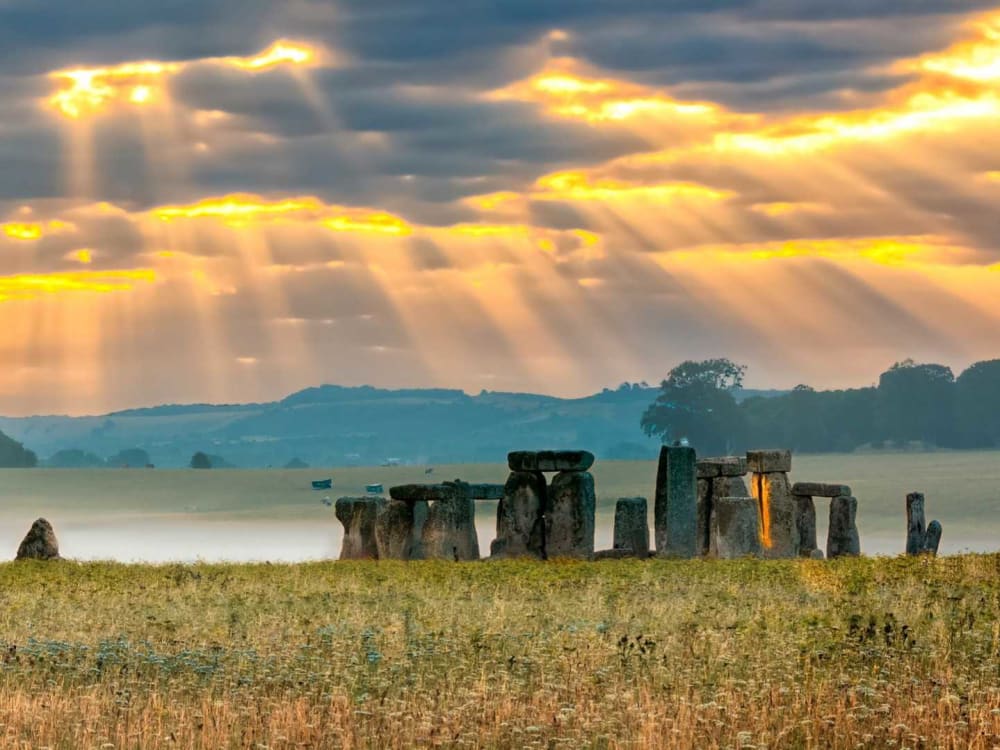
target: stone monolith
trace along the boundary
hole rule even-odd
[[[592,559],[594,555],[594,542],[596,507],[596,498],[593,475],[585,471],[563,471],[553,477],[547,490],[547,499],[545,513],[545,553],[548,558],[565,557]]]
[[[544,475],[537,471],[514,471],[509,475],[504,487],[504,494],[498,504],[496,536],[491,545],[491,558],[513,558],[526,556],[544,558],[546,554],[545,547],[544,513],[546,502],[547,487]]]
[[[687,446],[665,446],[661,448],[658,467],[654,505],[654,536],[657,556],[665,557],[692,558],[701,551],[698,537],[696,456],[694,448]]]
[[[340,497],[335,504],[335,515],[345,527],[340,557],[342,560],[378,559],[378,550],[375,535],[376,520],[379,509],[385,502],[382,497]]]

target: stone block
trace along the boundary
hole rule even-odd
[[[793,495],[800,495],[804,496],[832,498],[842,496],[849,496],[853,493],[851,489],[848,485],[836,484],[801,482],[797,482],[792,485],[791,491]]]
[[[814,551],[818,549],[816,515],[815,503],[812,495],[793,494],[793,499],[795,506],[795,519],[799,541],[799,556],[810,557]]]
[[[757,500],[760,519],[760,534],[764,557],[770,559],[792,558],[798,556],[800,545],[798,530],[796,523],[796,510],[787,475],[781,471],[770,473],[754,473],[751,478],[751,494]]]
[[[697,460],[698,479],[706,478],[710,479],[723,476],[728,477],[744,476],[747,472],[747,461],[745,457],[739,456],[727,456],[706,458]]]
[[[499,484],[473,483],[467,485],[469,497],[474,500],[498,500],[503,497],[504,489],[504,484]]]
[[[857,556],[861,554],[859,534],[856,523],[857,500],[852,496],[842,496],[832,499],[830,507],[830,515],[827,546],[827,558],[831,559],[841,556]]]
[[[942,527],[939,521],[933,520],[928,524],[925,536],[925,540],[923,552],[933,556],[937,555],[942,533]]]
[[[340,497],[335,504],[335,515],[345,528],[339,560],[378,559],[378,548],[375,535],[375,528],[378,512],[385,500],[379,497]]]
[[[791,451],[775,449],[748,451],[746,457],[749,472],[758,473],[791,472]]]
[[[52,525],[45,518],[38,518],[32,525],[20,544],[16,553],[16,560],[32,559],[37,560],[57,560],[61,559],[59,552],[58,543]]]
[[[475,502],[471,496],[469,484],[457,481],[443,485],[451,490],[451,496],[436,500],[430,504],[421,537],[424,557],[428,559],[442,559],[460,561],[478,560],[480,555],[477,533],[475,527]]]
[[[749,556],[757,556],[761,554],[761,542],[759,534],[759,523],[758,504],[753,497],[714,497],[714,512],[712,516],[713,534],[716,544],[717,556],[722,559],[731,559]]]
[[[914,492],[906,495],[907,532],[905,549],[906,555],[919,555],[923,550],[926,531],[925,522],[925,498],[922,493]]]
[[[562,451],[516,451],[508,454],[508,464],[511,472],[531,472],[535,471],[546,472],[579,471],[578,472],[588,471],[593,465],[595,458],[593,454],[587,451],[577,450],[566,450]]]
[[[712,545],[711,528],[712,498],[712,487],[713,479],[705,478],[699,478],[697,481],[696,514],[698,554],[703,555],[714,554],[714,549]]]
[[[555,474],[548,488],[545,515],[545,552],[547,558],[565,557],[585,559],[592,559],[594,554],[594,541],[596,510],[596,496],[593,476],[588,472],[569,471]]]
[[[632,498],[621,498],[617,500],[614,520],[613,543],[614,550],[626,551],[631,555],[642,558],[648,557],[649,549],[649,534],[647,500],[642,496]]]
[[[687,446],[662,446],[659,459],[654,506],[654,533],[657,556],[666,557],[691,558],[698,554],[701,546],[698,539],[696,455],[694,448]]]
[[[426,518],[426,503],[409,502],[398,500],[390,500],[379,508],[375,523],[375,536],[379,559],[411,560],[421,558],[421,545],[416,540],[422,531],[423,522]],[[424,506],[423,518],[418,518],[417,506]]]
[[[545,558],[544,512],[546,505],[547,488],[544,474],[534,472],[511,472],[504,486],[504,494],[498,505],[496,536],[491,545],[491,558],[513,558],[527,556],[539,558]]]
[[[391,499],[410,502],[422,501],[426,502],[450,498],[454,490],[445,484],[408,484],[390,487],[389,494]]]

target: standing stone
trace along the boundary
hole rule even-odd
[[[375,536],[379,559],[415,560],[423,558],[421,538],[423,526],[428,514],[427,501],[412,502],[397,500],[391,500],[379,508],[375,524]]]
[[[644,559],[648,557],[649,551],[649,535],[647,501],[645,497],[619,498],[616,504],[614,523],[614,550],[626,551],[631,555]]]
[[[804,495],[796,494],[792,496],[795,504],[795,518],[799,541],[799,556],[806,557],[811,557],[814,550],[818,550],[817,536],[816,513],[815,503],[812,495]]]
[[[840,556],[857,556],[861,554],[859,534],[856,523],[857,499],[852,496],[843,496],[831,499],[829,525],[827,545],[827,558],[831,559]]]
[[[660,453],[657,476],[654,512],[655,543],[657,556],[688,558],[696,556],[700,549],[698,534],[697,507],[696,454],[694,448],[686,446],[663,446]]]
[[[702,553],[712,556],[717,556],[717,550],[712,531],[711,518],[714,513],[714,499],[721,497],[747,497],[751,494],[742,475],[726,474],[727,467],[740,465],[733,463],[721,463],[723,470],[720,476],[712,479],[709,493],[707,513],[704,530],[699,526],[699,534],[704,532],[707,536],[703,544]],[[745,460],[740,459],[743,463],[745,468]],[[699,515],[699,525],[702,520]]]
[[[907,534],[905,551],[907,555],[917,555],[923,552],[926,532],[925,521],[925,498],[922,493],[914,492],[906,495]]]
[[[496,537],[491,544],[491,558],[513,558],[527,556],[545,559],[544,511],[546,503],[546,484],[544,475],[538,471],[524,472],[515,471],[510,474],[504,486],[504,494],[498,505]]]
[[[475,504],[468,484],[457,481],[443,485],[451,490],[450,496],[444,496],[431,503],[422,531],[422,543],[424,558],[429,559],[443,559],[459,561],[478,560],[480,555],[477,535],[475,528]]]
[[[711,522],[713,493],[712,488],[713,478],[698,478],[697,483],[696,518],[697,528],[698,552],[701,556],[716,553],[712,543]],[[703,470],[700,462],[698,462],[699,475]]]
[[[547,558],[564,557],[592,559],[594,555],[594,542],[596,507],[596,497],[593,477],[589,472],[563,471],[554,476],[548,489],[545,516],[545,552]]]
[[[757,500],[760,519],[760,534],[764,557],[770,559],[791,558],[799,555],[800,544],[796,522],[796,510],[786,473],[781,472],[755,473],[752,477],[752,495]]]
[[[712,517],[713,533],[718,557],[722,559],[732,559],[752,555],[761,555],[761,543],[759,533],[758,501],[751,497],[714,497],[714,512]]]
[[[937,555],[942,533],[942,527],[939,521],[933,520],[928,524],[925,537],[923,552],[935,556]]]
[[[380,508],[385,502],[382,498],[364,497],[342,497],[337,499],[335,506],[335,514],[344,527],[344,532],[340,560],[378,559],[378,548],[375,536],[376,519]]]
[[[17,560],[31,559],[44,560],[56,560],[60,559],[57,540],[52,526],[45,518],[39,518],[32,525],[19,546],[16,555]]]

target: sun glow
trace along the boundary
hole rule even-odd
[[[78,271],[56,272],[41,274],[23,274],[8,276],[0,276],[0,302],[15,300],[28,300],[48,295],[85,292],[102,294],[133,289],[137,283],[149,283],[156,280],[156,273],[151,269],[123,269],[102,271]]]
[[[36,223],[14,222],[9,222],[1,225],[4,234],[13,239],[25,241],[31,241],[40,239],[43,235],[43,229],[41,224]]]
[[[58,89],[47,100],[47,105],[63,116],[74,120],[98,114],[116,104],[145,106],[166,95],[166,83],[170,77],[195,64],[217,65],[255,73],[283,66],[301,67],[321,64],[325,57],[319,48],[300,42],[277,40],[261,53],[247,57],[214,57],[185,61],[133,61],[110,66],[84,67],[53,71],[48,75]]]

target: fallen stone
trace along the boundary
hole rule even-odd
[[[722,559],[733,559],[748,556],[757,556],[761,554],[761,543],[759,533],[759,525],[758,504],[753,497],[714,497],[714,512],[712,517],[713,535],[716,541],[716,555]]]
[[[791,471],[791,450],[781,450],[769,449],[748,451],[746,455],[748,470],[754,473],[762,473],[785,472]]]
[[[423,559],[422,532],[428,513],[428,504],[422,501],[412,502],[397,500],[391,500],[381,506],[376,516],[375,535],[379,559],[414,560]]]
[[[810,557],[814,551],[818,550],[816,518],[816,509],[812,495],[793,494],[793,500],[795,504],[795,519],[799,541],[799,556]]]
[[[508,464],[511,472],[551,472],[574,471],[581,472],[588,471],[594,463],[595,458],[593,454],[587,451],[577,450],[568,450],[564,451],[516,451],[508,454]]]
[[[662,446],[659,459],[654,506],[654,531],[656,552],[659,557],[691,558],[699,554],[700,546],[698,538],[696,456],[694,448],[687,446]]]
[[[477,533],[475,527],[475,502],[471,495],[469,484],[457,481],[442,485],[451,491],[450,496],[439,499],[430,504],[427,517],[422,529],[421,538],[424,559],[441,559],[459,561],[478,560],[480,555]]]
[[[857,556],[861,554],[859,534],[856,523],[857,500],[852,496],[842,496],[832,499],[830,507],[830,515],[827,545],[827,558],[831,559],[842,556]]]
[[[796,518],[796,508],[786,474],[780,471],[772,473],[754,473],[751,479],[751,494],[757,500],[760,519],[760,531],[764,557],[770,559],[792,558],[799,555],[800,543]]]
[[[643,496],[632,498],[621,498],[617,500],[614,520],[613,543],[614,550],[620,550],[628,553],[624,556],[648,557],[649,547],[649,535],[647,501]]]
[[[747,461],[745,457],[739,456],[727,456],[698,459],[697,466],[698,478],[714,478],[722,476],[729,477],[744,476],[747,472]]]
[[[335,514],[344,527],[344,536],[339,560],[378,559],[378,548],[375,536],[375,526],[379,508],[386,503],[383,498],[365,497],[340,497],[335,504]]]
[[[905,550],[906,555],[917,555],[923,552],[926,532],[925,523],[925,498],[922,493],[914,492],[906,495],[907,532]]]
[[[544,475],[539,472],[511,472],[504,486],[504,494],[498,505],[496,537],[491,544],[491,558],[513,558],[527,556],[539,558],[545,558],[544,512],[547,489]]]
[[[56,560],[61,559],[59,554],[58,543],[52,526],[45,518],[39,518],[32,525],[19,546],[16,555],[16,560],[34,559],[39,560]]]
[[[803,482],[797,482],[792,485],[791,491],[793,495],[797,495],[832,498],[842,496],[850,496],[852,492],[850,486],[839,484],[834,484]]]
[[[596,496],[593,476],[588,472],[569,471],[555,474],[548,488],[545,515],[545,550],[547,558],[563,557],[593,559],[596,509]]]

